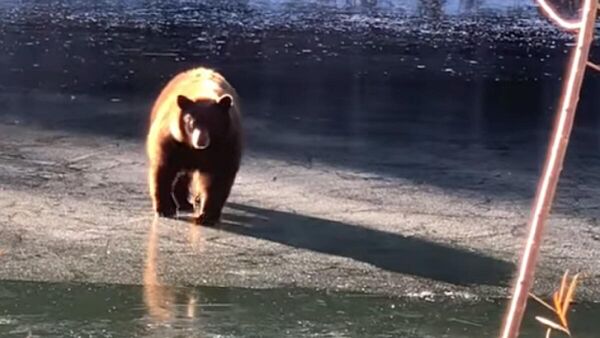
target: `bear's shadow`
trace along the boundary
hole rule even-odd
[[[228,203],[227,207],[234,212],[225,212],[220,226],[222,230],[242,235],[271,241],[297,248],[344,257],[371,264],[388,271],[416,276],[458,285],[483,285],[506,286],[511,278],[514,266],[508,262],[456,247],[449,246],[422,239],[343,223],[334,221],[233,203]]]

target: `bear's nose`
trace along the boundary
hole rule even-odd
[[[192,138],[192,144],[195,148],[200,149],[205,149],[209,146],[210,142],[210,140],[207,132],[204,132],[198,128],[193,129]]]

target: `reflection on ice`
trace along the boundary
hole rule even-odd
[[[197,317],[198,303],[198,298],[193,289],[177,288],[166,285],[161,282],[159,278],[159,268],[160,264],[159,255],[159,219],[155,216],[148,230],[147,248],[143,276],[143,299],[148,313],[152,320],[159,324],[169,324],[175,322],[180,322],[180,318],[194,319]],[[190,245],[196,250],[199,245],[200,232],[201,227],[190,224],[189,234]],[[177,297],[180,293],[183,293],[184,301]]]

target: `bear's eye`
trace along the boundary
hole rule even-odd
[[[184,125],[187,131],[191,131],[192,130],[194,126],[194,122],[192,117],[188,114],[185,114],[183,118]]]

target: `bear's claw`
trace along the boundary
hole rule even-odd
[[[207,217],[205,214],[201,214],[196,218],[195,223],[199,225],[206,226],[214,226],[219,222],[216,219]]]
[[[175,217],[176,211],[175,209],[168,209],[166,210],[160,210],[156,211],[156,215],[160,217],[169,218]]]

